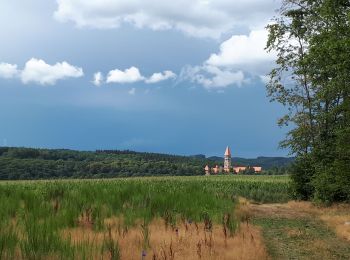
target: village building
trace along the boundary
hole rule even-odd
[[[213,174],[215,175],[223,172],[226,173],[233,173],[238,174],[238,173],[246,171],[248,169],[253,169],[255,173],[259,173],[262,172],[262,167],[258,166],[249,167],[245,166],[232,166],[232,157],[230,148],[227,145],[224,155],[224,167],[216,165],[215,167],[210,168],[207,164],[204,169],[206,177],[207,176]]]
[[[204,170],[205,170],[205,175],[208,176],[210,175],[210,169],[208,165],[207,164]]]

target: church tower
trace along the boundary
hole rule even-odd
[[[229,147],[228,145],[225,151],[224,158],[224,170],[227,174],[228,173],[231,171],[231,152]]]

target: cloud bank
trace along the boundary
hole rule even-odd
[[[105,1],[95,0],[84,1],[78,0],[57,0],[57,9],[54,14],[54,17],[61,22],[66,22],[71,21],[79,27],[87,27],[108,29],[119,27],[124,24],[130,24],[138,28],[149,28],[153,30],[165,30],[174,29],[195,37],[202,37],[219,38],[222,34],[230,31],[235,27],[246,27],[253,28],[267,22],[273,15],[274,11],[279,5],[280,0],[235,0],[233,3],[232,0],[179,0],[175,1],[171,0],[103,0]]]
[[[25,84],[33,82],[42,85],[53,85],[57,83],[57,81],[69,78],[77,78],[82,77],[84,73],[82,68],[71,65],[65,61],[57,63],[53,65],[47,64],[44,60],[33,58],[26,62],[23,70],[19,70],[17,64],[0,63],[0,78],[10,79],[13,78],[18,78]],[[106,80],[100,71],[94,73],[92,83],[96,86],[100,86],[104,83],[114,83],[125,84],[139,82],[143,82],[149,84],[154,84],[163,81],[176,78],[176,74],[169,70],[153,73],[149,78],[142,75],[137,67],[133,66],[124,70],[116,69],[110,70],[107,75]]]
[[[205,61],[201,64],[193,66],[185,66],[180,73],[180,81],[186,80],[202,86],[207,89],[218,89],[230,86],[241,86],[252,78],[259,80],[266,83],[266,74],[272,67],[276,58],[276,53],[267,53],[264,48],[268,37],[267,32],[265,29],[251,31],[248,35],[234,35],[228,39],[222,42],[216,53],[211,53]],[[82,68],[71,65],[64,61],[51,65],[40,59],[33,58],[26,62],[23,70],[19,70],[16,64],[0,63],[0,77],[9,79],[18,77],[25,84],[32,82],[42,85],[54,85],[59,80],[70,78],[78,78],[84,75]],[[92,83],[97,86],[107,83],[126,84],[140,82],[148,84],[155,84],[167,80],[174,80],[177,76],[174,72],[167,70],[161,72],[157,72],[148,77],[143,75],[135,65],[124,70],[118,69],[110,70],[105,78],[100,71],[96,72],[93,77]]]

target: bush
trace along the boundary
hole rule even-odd
[[[292,183],[291,185],[292,195],[295,199],[302,200],[307,200],[313,197],[314,189],[312,181],[315,171],[313,167],[311,156],[298,157],[298,158],[292,165],[290,169]]]
[[[337,132],[336,153],[336,158],[331,164],[327,165],[319,172],[317,174],[313,182],[315,189],[315,199],[324,203],[329,204],[333,202],[341,201],[350,202],[350,127]]]

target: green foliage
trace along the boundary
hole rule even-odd
[[[341,131],[337,146],[336,147],[336,158],[333,162],[326,166],[324,168],[316,177],[313,182],[315,189],[315,199],[322,202],[329,204],[335,201],[345,201],[350,202],[350,135],[350,127]]]
[[[349,146],[350,102],[350,8],[348,0],[318,0],[314,1],[296,0],[284,0],[280,12],[280,17],[276,18],[274,23],[268,26],[269,34],[267,45],[267,50],[277,52],[277,67],[270,72],[270,81],[266,88],[272,101],[276,101],[288,107],[288,113],[279,121],[280,125],[290,125],[294,127],[289,132],[286,139],[281,144],[298,157],[293,169],[294,190],[296,197],[304,199],[313,198],[318,201],[329,203],[336,201],[349,201]]]
[[[59,235],[53,219],[45,219],[45,221],[40,222],[34,217],[28,217],[24,219],[24,223],[25,237],[21,242],[21,250],[23,254],[26,259],[37,259],[43,256],[53,255],[53,254],[62,250],[64,252],[62,249],[70,249],[70,245],[69,241],[63,241]]]
[[[315,170],[312,165],[312,162],[310,156],[304,155],[303,157],[299,157],[290,169],[292,182],[291,188],[293,195],[295,199],[303,200],[307,200],[313,197],[314,191],[314,187],[312,181],[315,174]]]
[[[139,153],[128,151],[109,151],[83,152],[67,150],[55,150],[22,148],[0,148],[0,179],[6,180],[25,179],[46,179],[69,178],[104,178],[121,177],[144,176],[171,175],[202,175],[204,165],[208,163],[205,159],[198,159],[191,157],[146,153]]]
[[[269,169],[265,170],[263,170],[263,174],[270,175],[284,175],[291,174],[291,166],[293,165],[294,161],[290,165],[282,167],[273,167]]]

